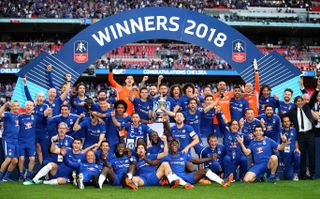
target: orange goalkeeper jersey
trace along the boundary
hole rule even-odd
[[[127,104],[127,109],[126,113],[130,115],[130,116],[132,115],[134,111],[134,107],[133,103],[129,100],[130,89],[128,87],[124,86],[122,86],[115,81],[113,77],[113,73],[112,72],[108,74],[108,80],[112,87],[114,87],[117,91],[117,99],[122,100],[124,100]],[[136,91],[134,91],[134,96],[135,98],[139,98],[139,93]]]

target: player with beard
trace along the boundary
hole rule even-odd
[[[248,166],[247,163],[247,157],[242,153],[240,145],[237,140],[237,136],[242,138],[245,136],[241,133],[240,129],[240,125],[238,121],[233,119],[232,119],[229,128],[222,117],[222,114],[219,108],[216,109],[216,114],[218,117],[220,128],[223,134],[223,143],[225,147],[226,151],[226,154],[224,158],[224,162],[225,176],[229,176],[232,172],[234,176],[237,176],[237,168],[240,167],[240,169],[239,180],[242,181],[244,176],[247,171]]]
[[[125,148],[125,144],[123,143],[119,143],[116,147],[115,158],[110,161],[106,166],[104,166],[102,171],[95,185],[101,189],[104,182],[106,178],[107,178],[111,185],[117,186],[122,184],[122,186],[127,186],[134,190],[137,189],[136,185],[132,183],[132,181],[131,180],[136,169],[137,163],[135,157],[133,157],[131,151]]]
[[[174,138],[180,141],[178,142],[181,143],[179,151],[181,151],[185,153],[190,153],[190,149],[195,146],[199,143],[199,138],[192,126],[184,124],[184,122],[185,118],[183,113],[178,111],[179,112],[175,113],[175,117],[174,118],[176,122],[176,124],[170,128],[170,135]]]
[[[174,174],[180,178],[180,185],[184,186],[185,189],[190,189],[194,188],[193,184],[194,184],[204,177],[206,177],[210,180],[216,182],[224,187],[229,187],[233,179],[233,175],[231,174],[228,178],[228,182],[225,183],[223,180],[209,169],[207,168],[198,170],[194,172],[188,173],[186,171],[186,163],[190,161],[191,162],[195,164],[201,164],[205,162],[212,161],[214,157],[202,158],[203,159],[196,158],[192,158],[190,154],[179,151],[180,145],[179,141],[180,140],[174,139],[170,142],[170,154],[162,160],[164,161],[162,162],[168,162]]]
[[[156,131],[152,131],[149,135],[149,138],[150,144],[147,149],[147,153],[148,155],[151,154],[157,154],[163,152],[164,147],[164,143],[161,140],[157,132]]]
[[[249,104],[249,108],[253,109],[255,117],[259,115],[259,102],[260,84],[260,78],[258,70],[258,65],[256,60],[255,58],[253,62],[254,70],[254,75],[255,79],[254,84],[254,88],[252,83],[246,83],[244,90],[244,99],[247,100],[248,104]]]
[[[147,138],[148,134],[152,132],[153,130],[148,126],[144,124],[140,123],[140,117],[138,113],[133,113],[132,116],[132,123],[130,124],[126,123],[122,124],[118,122],[115,116],[115,112],[111,112],[111,116],[112,118],[113,124],[119,128],[124,128],[128,133],[126,137],[126,148],[130,149],[135,151],[135,147],[136,149],[138,139],[143,139],[147,144]]]
[[[282,131],[281,133],[287,137],[287,141],[286,146],[284,150],[281,154],[284,164],[284,169],[283,173],[286,180],[290,180],[297,181],[299,180],[298,174],[300,173],[300,155],[301,153],[299,149],[297,133],[296,129],[291,127],[291,122],[289,117],[285,115],[282,119],[283,126]]]
[[[233,89],[234,95],[235,96],[230,99],[230,112],[231,118],[236,120],[238,121],[242,118],[244,117],[245,113],[249,106],[247,101],[243,98],[242,99],[242,94],[240,86],[236,85],[235,85]]]
[[[274,109],[273,109],[272,105],[266,105],[265,108],[265,113],[258,116],[257,119],[260,119],[261,124],[264,126],[264,135],[271,139],[272,139],[277,143],[279,144],[280,142],[281,123],[280,117],[274,113]]]
[[[217,103],[217,106],[221,107],[222,112],[225,117],[227,122],[229,122],[231,121],[230,108],[230,100],[233,96],[233,92],[227,90],[226,82],[222,81],[221,80],[218,84],[217,89],[218,87],[218,92],[213,95],[214,99]],[[222,136],[220,128],[218,124],[219,124],[217,117],[218,116],[214,116],[213,123],[214,121],[214,125],[215,133],[218,137],[221,137]]]
[[[271,87],[269,85],[265,85],[261,88],[260,92],[259,101],[259,114],[263,114],[266,108],[266,105],[271,105],[274,111],[279,107],[279,101],[276,97],[272,96],[271,95]]]
[[[286,90],[285,88],[284,95],[284,101],[279,101],[279,116],[281,117],[287,113],[291,109],[295,106],[294,103],[291,102],[291,99],[293,94],[293,90],[289,88],[287,88]]]
[[[150,186],[159,185],[161,179],[164,175],[169,181],[170,188],[174,188],[178,186],[180,182],[177,178],[176,180],[171,170],[170,166],[168,162],[164,162],[160,164],[160,160],[168,155],[168,147],[167,140],[166,136],[161,136],[160,138],[164,144],[164,151],[160,153],[156,154],[146,155],[146,148],[145,144],[139,144],[136,149],[137,159],[137,168],[136,175],[132,178],[132,182],[136,185],[137,189],[140,186]]]

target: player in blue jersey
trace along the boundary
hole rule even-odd
[[[170,96],[168,96],[168,88],[166,84],[162,83],[159,87],[159,96],[154,98],[153,99],[152,104],[153,102],[152,116],[156,119],[157,119],[162,116],[160,114],[164,111],[160,111],[163,106],[166,110],[173,111],[175,106],[176,106],[176,101]],[[172,122],[174,121],[172,120],[171,120]]]
[[[274,111],[279,107],[279,100],[275,97],[271,96],[271,87],[269,85],[265,85],[261,88],[260,92],[259,101],[259,114],[263,114],[265,110],[265,106],[268,104],[270,104],[272,107]]]
[[[164,143],[161,140],[157,132],[156,131],[152,131],[149,135],[149,138],[150,144],[147,149],[147,155],[153,154],[157,154],[163,152],[164,147]]]
[[[25,175],[24,169],[25,157],[29,159],[29,161],[27,173],[27,179],[31,179],[30,178],[32,174],[35,163],[36,145],[36,124],[40,122],[39,121],[43,115],[36,113],[34,113],[34,106],[33,102],[29,101],[28,100],[25,104],[25,108],[26,112],[22,114],[19,115],[19,123],[20,127],[18,143],[19,143],[19,164],[18,162],[20,176],[19,177],[19,181],[22,182],[24,181],[24,173]],[[47,110],[43,112],[46,114]]]
[[[204,99],[204,107],[203,112],[200,123],[200,127],[201,137],[205,137],[206,138],[210,135],[214,133],[215,127],[214,129],[213,118],[215,115],[215,108],[216,104],[213,99],[213,96],[211,95],[206,95]]]
[[[236,120],[238,121],[245,116],[245,112],[249,107],[247,100],[246,100],[240,96],[242,96],[242,92],[240,86],[236,85],[235,85],[233,89],[234,97],[233,96],[230,100],[230,110],[231,118]]]
[[[110,104],[106,101],[106,98],[102,97],[103,98],[98,98],[98,102],[97,104],[93,104],[92,107],[92,111],[95,113],[93,114],[99,117],[102,117],[104,118],[104,121],[106,121],[105,118],[106,117],[100,116],[104,114],[109,114],[113,109]],[[99,113],[99,116],[98,115]]]
[[[93,185],[97,186],[96,181],[97,183],[97,177],[101,171],[102,170],[102,166],[96,163],[96,157],[94,151],[90,150],[86,152],[86,161],[84,162],[75,162],[71,161],[66,158],[64,160],[65,165],[72,168],[77,170],[78,174],[77,184],[79,188],[80,189],[84,189],[84,186],[93,183]]]
[[[128,133],[125,140],[126,144],[126,148],[135,151],[135,147],[136,149],[138,139],[142,138],[145,142],[146,144],[148,140],[147,140],[149,133],[151,133],[153,131],[150,127],[145,124],[140,123],[140,117],[138,113],[133,113],[132,116],[132,122],[131,124],[125,123],[122,124],[116,119],[114,111],[113,113],[112,111],[111,115],[114,125],[118,127],[119,128],[124,128]]]
[[[116,146],[119,142],[120,144],[120,137],[122,137],[124,133],[123,132],[123,128],[118,128],[120,127],[115,126],[112,120],[111,114],[105,114],[101,117],[103,118],[107,118],[107,123],[106,121],[107,129],[106,140],[109,142],[110,146],[110,150],[112,153],[115,152]],[[114,106],[115,112],[115,117],[118,122],[122,124],[131,122],[131,117],[126,114],[127,106],[126,102],[122,100],[118,100],[115,104]]]
[[[161,163],[160,160],[168,155],[168,148],[167,139],[165,135],[160,137],[164,144],[164,151],[160,153],[156,154],[146,155],[146,147],[145,143],[139,143],[136,150],[137,158],[137,170],[134,177],[133,176],[132,181],[136,186],[136,190],[140,186],[152,186],[159,185],[160,179],[164,176],[169,180],[170,188],[174,188],[178,186],[180,181],[176,179],[171,170],[170,165],[166,162]]]
[[[189,153],[191,148],[195,146],[199,143],[199,138],[192,126],[184,124],[184,122],[185,118],[183,113],[179,111],[176,113],[174,118],[176,122],[176,124],[170,128],[170,136],[173,138],[178,139],[180,143],[180,147],[182,147],[178,150],[181,151],[185,153]]]
[[[3,118],[4,124],[4,130],[2,136],[2,144],[4,151],[5,159],[3,163],[1,164],[0,173],[0,182],[7,181],[12,181],[12,179],[10,179],[11,174],[14,170],[18,162],[18,152],[19,154],[18,137],[20,128],[18,119],[20,106],[18,102],[14,101],[11,105],[7,101],[0,109],[0,117]],[[10,107],[10,112],[5,112],[5,110],[9,105]],[[5,173],[6,169],[8,171]]]
[[[264,126],[264,135],[271,139],[273,139],[276,143],[280,143],[280,139],[281,123],[280,117],[274,113],[274,110],[272,106],[268,104],[269,105],[265,105],[265,113],[258,116],[257,118],[260,119],[261,124]]]
[[[215,173],[220,176],[224,171],[224,166],[229,166],[223,164],[225,155],[226,153],[224,145],[218,144],[218,139],[216,135],[215,134],[211,134],[207,139],[208,145],[202,151],[200,155],[200,158],[204,158],[213,157],[213,160],[204,163],[204,168],[208,168]]]
[[[285,115],[282,119],[283,128],[281,133],[287,137],[287,142],[284,150],[281,154],[284,165],[284,169],[283,174],[285,179],[290,180],[298,181],[299,179],[298,175],[300,172],[300,156],[301,152],[300,152],[298,143],[297,138],[298,140],[296,129],[291,127],[291,122],[289,117]]]
[[[104,166],[97,183],[99,188],[101,189],[106,177],[111,184],[112,185],[117,186],[122,184],[122,186],[125,186],[125,184],[129,187],[133,189],[136,189],[133,187],[136,187],[132,182],[131,180],[133,176],[136,169],[136,161],[135,157],[132,156],[132,152],[129,150],[125,148],[125,144],[123,143],[119,143],[116,147],[115,158],[110,161],[106,166]]]
[[[162,162],[168,162],[174,174],[179,177],[180,185],[184,186],[187,189],[193,188],[192,184],[194,184],[204,177],[206,177],[210,180],[216,182],[221,185],[225,187],[229,186],[230,185],[232,180],[233,180],[233,175],[231,174],[228,179],[228,182],[225,183],[223,179],[221,179],[218,175],[214,173],[209,169],[207,168],[198,170],[194,172],[188,173],[186,171],[186,164],[187,162],[191,162],[197,164],[201,164],[205,162],[211,161],[215,158],[214,157],[202,158],[203,159],[196,158],[192,158],[190,154],[182,152],[179,152],[180,145],[179,140],[175,139],[173,139],[170,143],[170,154],[162,160],[164,161]]]
[[[250,108],[248,110],[247,108],[245,115],[245,119],[243,123],[243,126],[241,130],[244,135],[244,143],[246,147],[248,147],[250,143],[254,138],[254,127],[257,125],[261,125],[260,120],[256,119],[254,116],[254,109]]]
[[[204,148],[204,144],[202,143],[200,130],[201,122],[201,118],[204,113],[203,114],[203,109],[198,108],[197,100],[192,98],[191,98],[188,103],[188,107],[183,113],[185,117],[185,119],[184,123],[193,127],[194,131],[195,131],[199,138],[199,143],[194,146],[195,152],[199,155]]]
[[[111,160],[115,158],[115,155],[109,151],[110,147],[110,146],[108,142],[103,140],[100,146],[95,152],[96,158],[96,162],[102,166],[105,166],[109,163],[107,162],[111,162]]]
[[[251,142],[248,148],[246,148],[243,142],[243,138],[239,136],[238,141],[244,154],[248,156],[252,153],[254,161],[254,165],[249,169],[244,178],[244,182],[248,183],[253,182],[261,177],[270,170],[270,174],[269,181],[274,182],[276,177],[275,176],[276,171],[278,166],[278,158],[276,155],[272,155],[273,150],[284,150],[286,143],[286,136],[282,135],[281,138],[283,143],[280,145],[273,140],[264,136],[263,127],[260,125],[256,125],[254,129],[255,139],[251,141]]]
[[[62,122],[68,125],[68,128],[67,135],[74,137],[84,137],[84,136],[77,132],[74,132],[73,129],[74,124],[76,121],[78,117],[78,115],[70,113],[70,107],[67,105],[62,105],[61,108],[61,114],[60,114],[48,119],[48,128],[49,128],[50,125],[53,128],[49,129],[48,129],[49,133],[49,135],[51,138],[56,131],[57,125],[61,123]]]
[[[174,111],[172,112],[176,113],[178,111],[182,111],[182,112],[187,110],[188,108],[188,104],[190,99],[198,99],[196,95],[195,94],[195,88],[193,84],[191,83],[186,83],[183,88],[182,90],[183,90],[184,95],[180,97],[178,101],[176,106],[174,107]]]
[[[46,102],[45,96],[44,93],[38,93],[35,100],[34,99],[35,106],[34,110],[41,119],[39,119],[36,125],[36,141],[37,145],[36,146],[36,150],[38,158],[39,163],[42,164],[44,158],[45,160],[49,155],[50,142],[49,137],[47,130],[47,118],[44,117],[47,116],[52,116],[53,112],[53,110]],[[25,76],[23,79],[24,89],[27,100],[32,101],[33,101],[27,85],[27,79]],[[63,94],[62,97],[64,96]]]
[[[207,85],[203,87],[202,90],[202,95],[199,95],[198,97],[201,104],[202,102],[202,105],[205,101],[205,99],[204,98],[208,95],[212,95],[212,93],[213,95],[212,90],[210,85]]]
[[[84,148],[88,147],[94,144],[97,144],[99,147],[105,138],[106,131],[106,127],[104,123],[99,123],[98,117],[91,114],[89,114],[90,116],[89,118],[85,117],[84,113],[80,114],[75,122],[73,127],[73,131],[76,132],[82,129],[86,132],[84,134],[85,139],[84,144]],[[81,123],[80,124],[80,120],[83,118],[84,118]]]
[[[72,107],[72,112],[76,114],[80,114],[82,113],[87,114],[88,111],[87,111],[85,107],[86,103],[87,96],[85,95],[86,91],[85,84],[81,82],[81,83],[78,84],[76,88],[76,95],[72,95],[70,101],[70,103]]]
[[[233,119],[232,119],[230,123],[230,127],[229,128],[222,117],[222,113],[218,107],[216,110],[221,131],[222,132],[224,136],[223,141],[225,147],[226,153],[226,154],[223,160],[224,162],[224,167],[226,176],[229,176],[232,172],[234,176],[236,176],[237,168],[240,167],[240,169],[239,180],[242,181],[244,176],[247,171],[247,159],[246,155],[244,155],[238,142],[237,137],[239,137],[243,138],[244,136],[240,131],[240,125],[238,121]]]
[[[142,125],[143,124],[149,124],[153,122],[151,119],[152,117],[152,104],[149,100],[148,102],[148,92],[147,88],[144,87],[140,89],[140,98],[138,98],[134,97],[134,89],[136,89],[134,86],[133,89],[130,91],[129,98],[133,103],[134,107],[134,111],[140,116]]]
[[[70,102],[71,93],[70,90],[70,85],[68,85],[71,81],[71,77],[68,73],[66,76],[66,82],[65,82],[61,85],[60,92],[55,93],[58,95],[55,97],[60,97],[60,96],[65,94],[66,90],[68,92],[67,96],[64,101],[63,99],[63,104],[66,104]],[[50,63],[47,67],[48,81],[50,89],[51,88],[57,89],[56,90],[57,92],[58,88],[54,85],[52,77],[52,71],[53,69],[51,64]]]
[[[291,99],[293,94],[293,90],[289,88],[287,88],[286,90],[285,88],[284,95],[284,99],[283,101],[279,101],[279,115],[280,117],[284,115],[289,112],[289,110],[293,108],[294,107],[295,107],[294,103],[291,102]]]
[[[73,169],[63,163],[58,164],[54,162],[50,162],[38,171],[38,172],[32,180],[24,182],[23,184],[26,185],[40,184],[59,185],[65,184],[69,182],[70,182],[70,178],[73,171]],[[69,160],[67,161],[78,162],[85,162],[85,152],[91,149],[89,148],[82,150],[82,140],[79,138],[75,138],[72,144],[72,149],[68,149],[63,147],[60,148],[60,155],[63,156],[63,162],[65,158]],[[50,174],[50,180],[41,180],[41,177],[42,178],[48,174]]]

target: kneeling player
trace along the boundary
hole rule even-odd
[[[102,169],[102,166],[98,164],[96,164],[96,158],[95,153],[91,150],[89,150],[86,154],[86,163],[80,162],[73,162],[67,159],[64,159],[64,163],[68,166],[77,170],[78,174],[78,181],[77,179],[78,186],[80,189],[84,189],[84,185],[87,184],[92,183],[96,183],[98,176]],[[96,184],[93,185],[97,186]]]
[[[103,167],[103,169],[100,175],[97,183],[97,187],[101,189],[104,182],[106,178],[107,178],[112,185],[117,186],[122,184],[124,187],[124,182],[131,188],[135,187],[135,185],[131,182],[134,172],[136,168],[136,159],[132,156],[131,151],[125,148],[125,144],[123,143],[119,143],[116,147],[116,157],[110,161],[110,163]]]
[[[287,141],[286,136],[282,135],[281,136],[283,143],[279,145],[271,139],[263,136],[264,133],[261,125],[254,126],[255,139],[251,141],[251,142],[248,148],[244,147],[243,138],[239,136],[237,138],[240,145],[244,154],[248,156],[252,153],[253,154],[254,164],[245,175],[244,182],[250,183],[255,181],[256,179],[262,177],[268,170],[272,171],[268,181],[275,182],[275,175],[278,165],[278,159],[276,155],[272,155],[273,150],[277,149],[278,150],[284,150]]]
[[[169,181],[171,189],[172,188],[174,188],[178,186],[180,181],[175,179],[169,164],[167,162],[163,162],[160,166],[160,160],[168,155],[168,147],[167,140],[166,136],[161,136],[160,138],[164,144],[164,150],[162,153],[146,155],[146,148],[145,144],[139,144],[137,147],[137,153],[136,151],[138,157],[137,162],[137,169],[136,174],[137,175],[132,178],[132,182],[136,185],[135,190],[140,186],[149,186],[160,185],[160,179],[164,176],[166,176]],[[158,168],[156,167],[159,166]]]
[[[194,184],[204,177],[206,177],[210,180],[216,182],[220,184],[224,187],[230,186],[231,183],[233,179],[233,174],[231,174],[228,178],[228,182],[225,183],[223,179],[222,179],[214,173],[209,169],[208,168],[202,169],[196,171],[191,173],[187,173],[186,170],[186,163],[189,161],[196,164],[201,164],[205,162],[212,161],[213,157],[199,159],[197,158],[192,158],[190,154],[184,153],[179,151],[180,144],[178,140],[174,139],[173,139],[170,144],[170,148],[171,152],[163,161],[165,161],[169,163],[172,170],[179,178],[180,176],[180,185],[184,186],[184,188],[188,189],[193,188],[193,186],[189,184]]]

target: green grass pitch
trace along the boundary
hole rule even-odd
[[[269,183],[255,183],[251,184],[237,183],[233,183],[231,187],[225,189],[215,183],[208,185],[196,185],[195,189],[191,190],[185,190],[180,187],[174,189],[170,189],[167,187],[140,187],[138,191],[133,191],[127,188],[116,187],[105,185],[102,190],[87,185],[84,190],[79,190],[71,185],[63,185],[59,186],[49,185],[37,185],[25,186],[19,183],[0,183],[0,199],[7,199],[12,198],[16,199],[39,198],[60,198],[58,199],[66,198],[70,199],[77,198],[86,198],[129,199],[166,199],[170,198],[177,199],[234,199],[249,199],[253,198],[262,199],[273,199],[277,198],[286,199],[320,199],[320,180],[316,180],[312,181],[308,180],[306,181],[293,182],[291,181],[280,181],[275,184]]]

